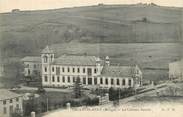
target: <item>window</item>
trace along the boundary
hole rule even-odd
[[[75,81],[80,83],[80,77],[77,77],[76,79],[77,80]]]
[[[70,81],[70,76],[67,77],[68,81],[69,83]]]
[[[47,72],[47,67],[45,67],[45,72]]]
[[[105,84],[108,85],[108,79],[106,77],[105,81]]]
[[[85,68],[83,68],[83,73],[85,73]]]
[[[129,79],[128,84],[130,87],[131,85],[131,79]]]
[[[54,72],[54,67],[52,67],[52,72]]]
[[[97,78],[94,78],[94,83],[96,86],[97,82]]]
[[[60,75],[60,67],[56,67],[56,74],[59,75]]]
[[[91,68],[87,68],[87,73],[90,77],[92,74],[92,69]]]
[[[73,77],[73,82],[75,82],[75,77]]]
[[[55,80],[54,76],[52,76],[52,82],[56,81]]]
[[[88,85],[92,85],[92,78],[88,78]]]
[[[100,84],[103,84],[103,80],[104,79],[100,78]]]
[[[122,80],[122,85],[123,85],[127,84],[125,83],[125,79]]]
[[[19,98],[16,98],[17,103],[19,100]]]
[[[19,104],[16,104],[16,108],[19,109]]]
[[[86,78],[83,78],[83,84],[86,84]]]
[[[30,69],[28,69],[28,75],[30,75]]]
[[[62,72],[65,72],[65,70],[63,66],[62,68]]]
[[[34,64],[34,68],[36,68],[36,64]]]
[[[67,71],[68,69],[68,72],[70,72],[70,68],[68,67]]]
[[[4,100],[3,102],[4,106],[6,104],[6,100]]]
[[[97,73],[97,69],[95,67],[94,71],[95,75]]]
[[[13,103],[13,101],[14,100],[10,99],[10,103]]]
[[[26,67],[29,67],[29,64],[27,64]]]
[[[53,55],[51,55],[51,61],[53,61]]]
[[[47,82],[48,80],[47,76],[44,76],[44,81]]]
[[[7,110],[5,106],[3,109],[3,113],[6,114],[7,112]]]
[[[11,114],[13,112],[13,108],[12,104],[9,108]]]
[[[64,83],[65,81],[65,77],[63,75],[62,80]]]
[[[48,59],[48,57],[46,56],[44,56],[44,63],[47,63]]]
[[[111,79],[111,85],[115,84],[114,83],[114,79]]]
[[[72,69],[74,74],[75,71],[75,68]]]
[[[121,84],[119,83],[119,79],[117,79],[117,85]]]
[[[79,68],[77,69],[78,73],[80,73],[80,69]]]
[[[60,78],[61,77],[57,76],[57,82],[60,82]]]

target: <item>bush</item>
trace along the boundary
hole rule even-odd
[[[115,89],[111,87],[109,90],[109,100],[112,101],[120,99],[118,98],[123,98],[131,96],[135,94],[135,90],[132,88],[119,89]]]

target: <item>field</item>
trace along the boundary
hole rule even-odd
[[[36,11],[21,11],[17,13],[4,13],[0,14],[0,48],[3,52],[3,56],[23,56],[29,54],[27,53],[34,54],[37,49],[43,48],[47,44],[51,44],[69,42],[74,41],[78,42],[93,43],[153,43],[163,43],[178,42],[182,40],[182,8],[176,8],[156,6],[138,5],[105,5],[103,6],[93,6],[83,7],[52,10]]]

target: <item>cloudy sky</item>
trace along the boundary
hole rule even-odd
[[[110,4],[133,4],[141,2],[144,3],[148,3],[152,2],[162,6],[172,6],[183,7],[183,0],[0,0],[0,12],[8,12],[12,10],[13,9],[30,10],[47,9],[61,8],[65,7],[82,6],[95,5],[99,3]]]

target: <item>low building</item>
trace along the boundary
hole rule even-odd
[[[5,89],[0,89],[0,117],[9,117],[12,115],[10,114],[18,110],[21,114],[23,111],[23,96],[10,91]]]
[[[41,57],[37,56],[26,56],[28,57],[24,57],[24,58],[20,60],[23,62],[24,66],[24,76],[26,77],[30,77],[35,75],[36,76],[42,74],[40,73],[41,71]]]
[[[179,61],[176,61],[169,63],[169,78],[170,80],[177,79],[182,80],[183,78],[183,59]]]

